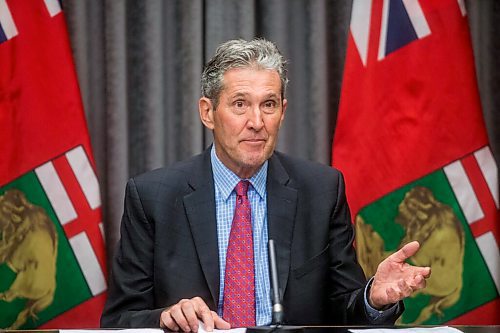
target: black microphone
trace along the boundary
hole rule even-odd
[[[277,333],[286,331],[286,333],[304,333],[304,328],[299,326],[289,326],[283,325],[284,321],[284,308],[281,302],[278,275],[276,253],[273,240],[269,239],[268,243],[269,261],[272,294],[271,298],[272,302],[272,321],[270,326],[248,327],[245,333]]]
[[[283,324],[284,313],[284,309],[281,303],[279,284],[278,279],[277,262],[275,249],[273,240],[269,239],[268,243],[269,253],[270,270],[271,276],[272,302],[272,325],[279,325]]]

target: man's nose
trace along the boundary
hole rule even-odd
[[[247,123],[249,127],[254,129],[256,130],[260,130],[263,126],[264,125],[260,108],[257,106],[252,108],[248,114],[248,121]]]

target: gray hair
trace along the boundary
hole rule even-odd
[[[224,87],[223,80],[223,76],[226,71],[235,68],[242,68],[256,66],[260,69],[267,69],[276,70],[279,75],[281,82],[281,97],[285,98],[286,87],[288,83],[286,63],[287,62],[275,44],[264,39],[256,39],[249,41],[241,39],[230,40],[220,45],[216,50],[215,54],[205,67],[202,74],[201,81],[201,90],[202,96],[209,98],[216,108],[218,104],[220,94]]]

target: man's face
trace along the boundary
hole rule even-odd
[[[201,98],[199,103],[201,119],[205,126],[213,130],[217,157],[229,168],[241,178],[250,178],[272,154],[276,145],[278,132],[284,117],[287,101],[281,99],[281,83],[279,75],[276,71],[260,69],[250,67],[231,69],[226,72],[223,79],[224,87],[219,97],[219,104],[215,112],[210,100],[206,98]]]

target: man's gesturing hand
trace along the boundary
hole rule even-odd
[[[210,310],[204,301],[199,297],[195,297],[191,299],[184,299],[164,310],[160,317],[160,328],[167,328],[172,331],[197,332],[199,327],[199,319],[203,322],[206,331],[211,331],[215,328],[222,329],[229,329],[231,325],[218,316],[216,312]]]
[[[379,264],[370,290],[369,301],[373,308],[380,309],[387,305],[395,303],[409,296],[415,291],[424,288],[426,283],[425,279],[429,277],[431,271],[430,267],[415,267],[404,262],[417,252],[420,246],[416,240],[405,245],[398,251],[392,254]]]

